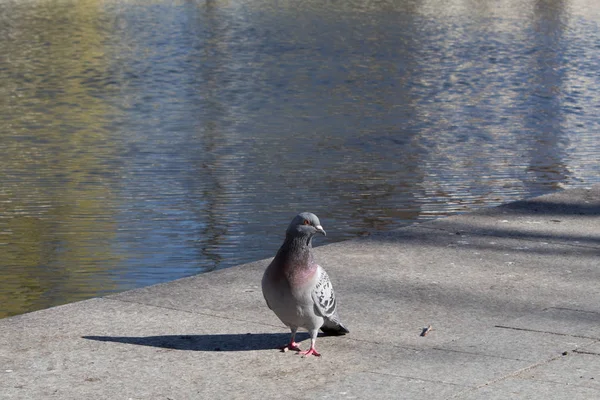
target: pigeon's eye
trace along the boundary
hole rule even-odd
[[[310,222],[309,221],[305,219],[303,223],[305,225],[310,225]]]

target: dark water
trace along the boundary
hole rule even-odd
[[[0,0],[0,317],[159,282],[272,256],[290,219],[299,211],[310,210],[319,215],[329,235],[318,245],[346,239],[368,232],[394,229],[410,223],[600,181],[600,24],[600,8],[595,0],[467,1],[278,1],[186,1]]]

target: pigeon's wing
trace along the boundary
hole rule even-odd
[[[273,310],[273,309],[269,303],[268,300],[264,294],[263,292],[263,296],[267,305],[269,309]]]
[[[318,279],[313,289],[312,296],[315,306],[315,311],[320,317],[328,318],[334,315],[336,310],[336,299],[332,284],[328,275],[324,269],[318,266],[317,270],[318,274]]]
[[[272,293],[273,291],[273,287],[274,283],[272,281],[273,266],[273,262],[271,262],[265,271],[263,275],[261,283],[263,296],[266,302],[269,309],[273,310],[273,308],[269,302],[268,298],[273,296],[267,296],[267,292]]]
[[[337,312],[337,304],[335,295],[332,284],[325,270],[318,265],[318,278],[312,292],[312,296],[314,304],[315,313],[325,319],[324,325],[320,328],[326,333],[335,334],[344,334],[349,332],[341,323],[340,319]]]

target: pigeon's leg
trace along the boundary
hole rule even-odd
[[[301,351],[297,354],[304,356],[313,355],[319,357],[322,355],[316,351],[315,346],[318,330],[319,329],[315,329],[310,331],[311,339],[311,345],[309,350],[303,351]]]
[[[298,327],[290,327],[291,331],[291,333],[290,342],[286,345],[281,348],[282,351],[285,352],[289,350],[299,351],[301,350],[298,343],[295,342],[295,336],[297,332]]]

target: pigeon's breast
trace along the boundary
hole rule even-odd
[[[317,264],[299,268],[291,268],[289,272],[286,274],[291,287],[294,288],[299,288],[314,283],[316,278],[317,270]]]

